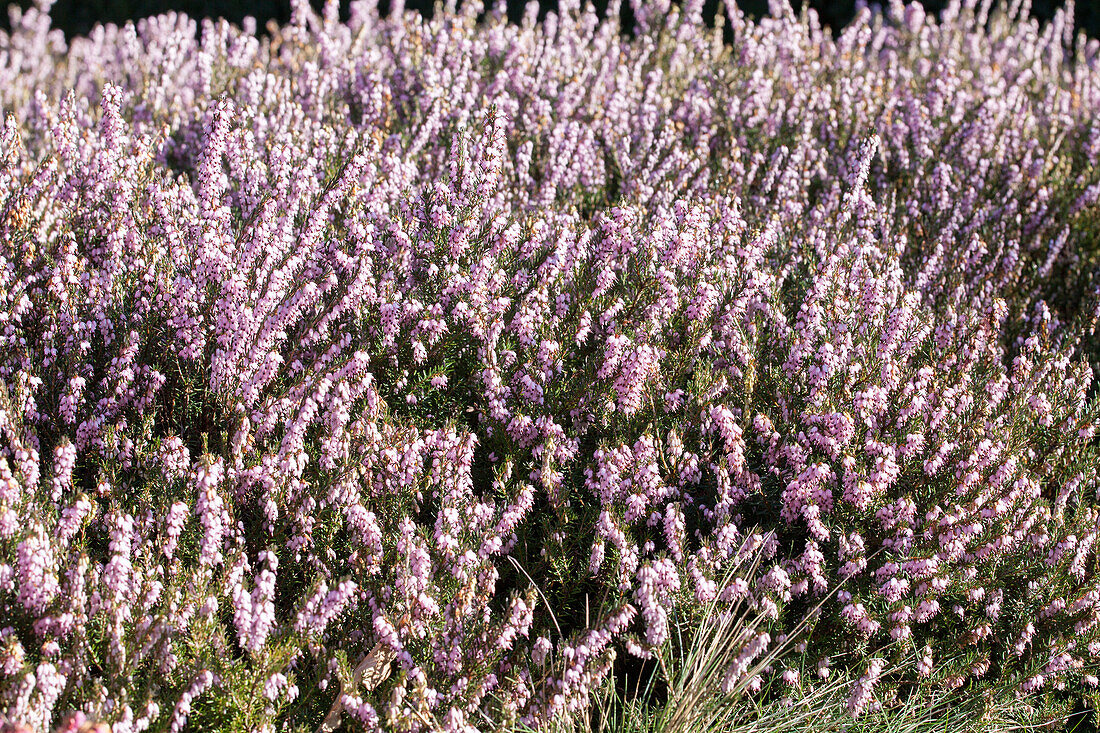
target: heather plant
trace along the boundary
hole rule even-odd
[[[0,571],[0,710],[8,720],[45,731],[74,711],[122,731],[542,728],[583,715],[610,681],[660,666],[676,699],[669,648],[692,669],[677,636],[743,610],[754,619],[715,656],[710,684],[756,706],[840,699],[857,720],[925,695],[1032,699],[1058,690],[1096,690],[1100,645],[1095,544],[1100,526],[1096,388],[1100,208],[1098,42],[1069,36],[1068,12],[1041,28],[1021,8],[955,2],[938,21],[911,4],[864,12],[836,38],[781,2],[758,24],[729,9],[733,45],[701,21],[701,4],[637,3],[632,34],[587,6],[563,2],[558,13],[509,25],[501,7],[446,7],[431,20],[355,2],[348,22],[298,3],[291,24],[268,31],[167,15],[65,41],[50,27],[48,2],[13,17],[0,39]]]

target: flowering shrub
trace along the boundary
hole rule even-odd
[[[758,24],[731,8],[732,47],[701,21],[701,4],[638,3],[634,34],[570,1],[538,24],[533,4],[521,26],[474,2],[431,19],[354,2],[348,23],[299,3],[292,24],[259,36],[254,28],[168,15],[66,41],[50,27],[47,2],[14,17],[0,42],[0,354],[0,709],[10,721],[45,730],[76,710],[117,730],[302,729],[468,730],[540,724],[578,711],[623,655],[648,658],[669,639],[669,612],[685,618],[714,602],[726,570],[742,568],[717,601],[746,604],[772,624],[750,640],[715,687],[759,692],[768,673],[788,687],[811,686],[838,664],[855,673],[849,706],[856,715],[882,693],[998,682],[1022,692],[1096,683],[1100,659],[1096,368],[1100,234],[1100,43],[1070,38],[1065,14],[1044,28],[1020,16],[955,2],[937,22],[913,4],[861,15],[836,38],[780,3]],[[758,673],[751,661],[809,623],[793,662]]]

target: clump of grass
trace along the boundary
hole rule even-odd
[[[1080,727],[1087,709],[1079,707],[1075,713],[1049,699],[1028,698],[1002,686],[987,686],[975,695],[973,690],[947,689],[899,696],[894,689],[855,715],[851,708],[852,689],[858,682],[858,675],[838,673],[806,678],[798,666],[806,661],[798,640],[820,608],[820,602],[790,636],[769,645],[737,679],[729,680],[730,666],[743,654],[748,644],[773,623],[740,601],[724,602],[718,600],[740,572],[753,571],[762,559],[758,553],[746,567],[735,566],[725,578],[715,599],[703,607],[701,619],[678,619],[673,635],[655,654],[657,661],[644,683],[624,692],[612,675],[593,691],[590,705],[577,714],[556,719],[545,733],[781,733],[807,731],[814,733],[1014,733],[1041,730],[1083,733],[1096,729]],[[756,687],[753,679],[781,664],[800,673],[796,684],[786,684],[781,676],[773,675]],[[882,677],[917,665],[916,654],[909,653],[881,671]],[[513,733],[535,733],[535,729],[519,725]]]

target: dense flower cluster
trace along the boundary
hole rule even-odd
[[[715,601],[746,604],[769,619],[715,686],[764,694],[760,673],[805,686],[844,665],[859,678],[849,703],[856,714],[883,691],[996,679],[1022,692],[1095,682],[1100,655],[1097,302],[1100,262],[1100,43],[1072,38],[1065,13],[1048,26],[957,1],[937,20],[899,2],[861,15],[836,37],[780,2],[757,24],[728,9],[730,44],[702,22],[701,2],[638,1],[633,34],[571,0],[537,23],[534,4],[519,26],[474,1],[426,20],[398,8],[384,18],[365,0],[344,21],[298,2],[291,24],[267,31],[167,15],[65,41],[39,1],[0,39],[0,484],[0,714],[42,729],[73,711],[126,730],[314,729],[324,720],[395,731],[491,729],[519,719],[533,726],[578,710],[624,655],[647,657],[670,637],[670,622]],[[789,665],[760,672],[751,663],[810,615],[810,627]]]

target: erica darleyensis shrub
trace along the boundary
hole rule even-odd
[[[348,23],[298,3],[291,24],[267,30],[167,15],[65,41],[50,25],[48,3],[18,12],[0,48],[0,544],[0,710],[9,720],[44,731],[74,710],[124,731],[356,728],[402,731],[497,729],[521,722],[536,728],[586,707],[590,692],[630,657],[650,658],[670,638],[670,623],[719,604],[746,604],[766,620],[714,687],[760,695],[810,689],[837,667],[852,675],[851,712],[909,693],[996,684],[1021,693],[1096,685],[1100,660],[1096,369],[1100,227],[1100,43],[1071,37],[1068,13],[1041,28],[1021,10],[954,2],[937,21],[912,3],[861,14],[836,37],[780,2],[757,24],[730,7],[720,18],[734,42],[701,21],[701,3],[639,2],[633,33],[571,1],[538,23],[534,4],[519,26],[473,2],[423,18],[353,2]],[[761,671],[751,663],[803,624],[787,660]]]

